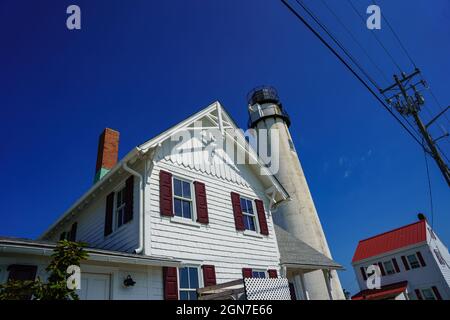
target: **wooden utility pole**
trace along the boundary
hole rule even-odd
[[[448,107],[431,120],[426,126],[421,119],[419,114],[425,102],[423,97],[417,89],[417,86],[426,86],[426,84],[423,80],[413,83],[415,77],[420,74],[420,70],[416,68],[414,72],[409,75],[402,73],[401,77],[394,75],[394,84],[380,91],[386,98],[387,103],[395,108],[401,115],[412,117],[426,145],[424,145],[425,151],[433,157],[444,177],[449,187],[450,187],[450,169],[442,157],[436,145],[436,141],[441,138],[434,139],[428,131],[429,126],[433,123],[449,109]],[[390,92],[395,91],[390,97],[386,97],[386,93]]]

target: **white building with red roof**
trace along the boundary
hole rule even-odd
[[[423,215],[419,213],[419,221],[372,237],[359,242],[352,260],[352,265],[354,269],[359,287],[361,291],[353,296],[352,300],[378,300],[385,299],[408,300],[450,300],[450,255],[448,249],[440,240],[434,232]],[[376,267],[368,268],[372,265]],[[377,276],[379,281],[375,281]]]

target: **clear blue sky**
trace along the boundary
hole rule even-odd
[[[278,0],[104,1],[96,0],[46,1],[1,0],[0,5],[0,90],[1,124],[0,128],[1,212],[0,234],[6,236],[36,237],[90,187],[93,179],[98,135],[106,125],[121,131],[120,157],[129,150],[215,100],[220,100],[242,127],[246,126],[247,115],[245,96],[250,89],[262,83],[277,86],[285,108],[292,116],[292,133],[334,257],[348,269],[341,274],[343,286],[355,294],[356,286],[350,262],[358,240],[415,221],[417,211],[430,215],[428,191],[423,152],[391,117],[303,25],[296,20]],[[417,63],[423,70],[438,98],[444,103],[450,103],[450,3],[446,0],[380,1],[383,11],[389,18]],[[397,71],[365,27],[344,0],[326,0],[353,31],[388,76]],[[449,190],[434,164],[430,161],[435,211],[434,220],[435,228],[445,243],[450,244],[450,203]],[[383,85],[387,85],[321,3],[309,0],[309,4]],[[77,3],[82,9],[82,31],[68,31],[65,26],[66,6]],[[384,25],[380,36],[407,72],[412,68]],[[362,15],[370,1],[355,0]],[[442,147],[449,154],[450,144],[444,141]],[[437,110],[427,94],[432,112]]]

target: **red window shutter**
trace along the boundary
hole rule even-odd
[[[77,222],[74,222],[71,227],[71,229],[69,235],[70,235],[69,240],[74,242],[75,241],[76,241],[77,226]]]
[[[365,270],[365,268],[364,267],[360,267],[361,274],[363,278],[363,280],[367,280],[367,276]]]
[[[268,270],[269,278],[278,278],[277,270],[273,269],[270,269]]]
[[[216,285],[216,280],[215,267],[212,265],[203,265],[202,267],[203,271],[204,287]]]
[[[164,299],[167,300],[178,300],[178,289],[177,274],[178,272],[176,267],[163,267],[163,272],[164,294]]]
[[[433,286],[432,289],[437,299],[438,300],[442,300],[442,298],[436,286]]]
[[[420,263],[422,267],[425,267],[426,265],[425,261],[421,253],[422,252],[416,252],[417,255]]]
[[[422,295],[419,289],[415,289],[415,293],[417,297],[418,300],[423,300]]]
[[[410,270],[410,268],[407,260],[405,256],[401,256],[402,261],[406,270]]]
[[[205,184],[201,182],[196,181],[194,182],[195,194],[196,203],[197,215],[197,221],[201,223],[207,224],[209,222],[208,215],[206,192]]]
[[[243,268],[242,270],[243,278],[251,278],[252,276],[252,269],[250,268]]]
[[[258,217],[259,224],[260,228],[260,233],[264,235],[268,235],[269,234],[266,217],[264,207],[263,201],[256,199],[255,201]]]
[[[240,203],[240,195],[234,192],[231,192],[231,197],[233,210],[236,230],[241,230],[239,231],[245,230],[245,226],[244,225],[242,211]]]
[[[174,216],[173,210],[172,187],[172,174],[168,172],[161,170],[160,173],[160,183],[159,181],[160,187],[160,211],[161,215],[166,216]]]
[[[393,258],[392,261],[396,272],[399,273],[400,271],[399,265],[398,264],[396,258]]]
[[[106,236],[112,233],[113,218],[114,202],[114,192],[113,192],[109,194],[108,195],[106,199],[105,220],[104,232],[104,236]]]
[[[378,265],[380,269],[382,277],[383,276],[385,276],[385,272],[384,267],[382,263],[383,262],[378,262]]]
[[[133,211],[134,181],[134,176],[132,175],[126,180],[125,187],[125,210],[124,223],[126,223],[132,220],[133,216]]]

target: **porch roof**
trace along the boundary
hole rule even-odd
[[[141,255],[132,253],[100,249],[87,247],[85,249],[89,256],[87,261],[94,261],[108,263],[118,263],[138,265],[157,266],[177,266],[181,265],[181,261],[165,257]],[[8,253],[46,256],[50,256],[56,246],[56,243],[48,241],[27,239],[23,238],[3,237],[0,236],[0,253],[4,254]]]
[[[396,296],[401,293],[406,291],[408,284],[406,280],[401,282],[395,283],[383,286],[379,289],[369,289],[363,290],[358,293],[350,298],[353,300],[379,300],[388,299]]]
[[[280,253],[280,264],[289,267],[295,267],[305,269],[343,269],[343,267],[339,264],[318,251],[296,237],[279,226],[275,224],[274,226]]]

